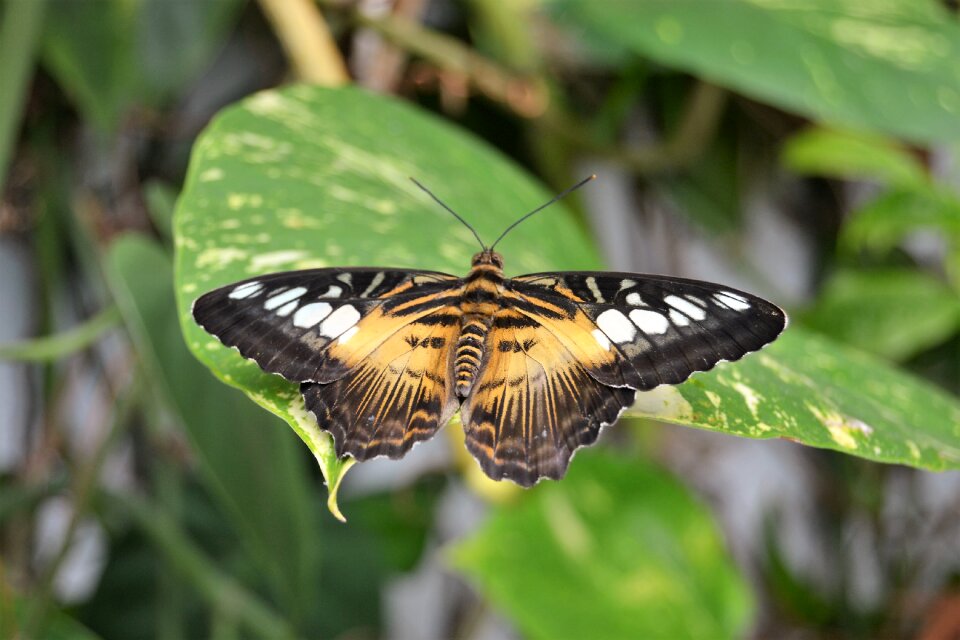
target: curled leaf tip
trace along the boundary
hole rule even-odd
[[[331,474],[332,477],[328,478],[328,494],[327,507],[331,514],[338,520],[343,523],[348,522],[340,510],[338,505],[337,498],[339,487],[346,473],[357,461],[353,458],[346,458],[341,460],[341,466],[336,474]]]

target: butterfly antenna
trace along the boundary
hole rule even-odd
[[[544,204],[536,208],[523,216],[509,226],[497,239],[490,247],[490,251],[513,229],[521,223],[535,214],[551,205],[596,178],[596,174],[593,174],[574,185],[566,189]]]
[[[436,202],[468,228],[473,234],[484,251],[486,247],[479,236],[475,229],[460,216],[423,185],[414,178],[410,177],[410,180],[417,186],[426,193]]]

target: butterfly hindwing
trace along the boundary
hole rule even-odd
[[[508,478],[524,486],[531,486],[543,477],[558,479],[564,475],[574,451],[595,441],[602,426],[613,423],[625,407],[632,403],[635,393],[632,388],[607,386],[591,376],[581,356],[564,345],[557,336],[536,319],[528,317],[513,309],[503,308],[494,316],[492,331],[488,334],[485,361],[471,393],[461,407],[466,445],[487,475],[494,479]]]
[[[336,379],[354,367],[382,341],[417,317],[428,314],[448,290],[457,288],[458,279],[441,273],[382,269],[317,269],[270,274],[229,285],[204,294],[194,303],[193,314],[198,323],[225,344],[237,348],[242,355],[257,362],[262,369],[297,382],[324,382]]]
[[[428,439],[451,418],[458,406],[452,378],[454,346],[459,331],[460,315],[458,306],[443,306],[406,324],[383,341],[343,377],[327,384],[305,383],[300,386],[308,409],[316,416],[319,426],[332,434],[338,456],[351,455],[360,461],[380,455],[396,458],[403,456],[416,442]]]

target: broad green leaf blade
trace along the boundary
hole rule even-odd
[[[279,423],[249,408],[238,394],[210,377],[185,348],[177,325],[171,260],[158,244],[141,236],[130,235],[118,239],[109,247],[108,272],[111,287],[152,383],[158,385],[190,439],[209,489],[229,517],[290,621],[302,617],[314,607],[321,543],[307,471],[295,440]]]
[[[902,360],[943,342],[960,330],[960,297],[944,283],[918,270],[902,269],[887,269],[876,271],[843,271],[836,274],[828,281],[815,306],[804,315],[804,323],[820,332],[864,350],[895,360]]]
[[[960,469],[960,401],[941,390],[890,366],[882,360],[793,327],[767,348],[734,364],[723,364],[710,372],[694,375],[690,381],[677,387],[663,387],[639,395],[632,413],[664,420],[752,438],[787,438],[807,445],[835,450],[877,461],[904,464],[931,470]]]
[[[960,24],[935,0],[889,0],[885,2],[862,2],[858,0],[629,0],[552,0],[555,16],[569,25],[583,23],[590,33],[600,34],[662,64],[680,68],[742,93],[816,119],[846,127],[884,132],[916,141],[935,142],[960,138]]]
[[[198,327],[189,313],[194,298],[215,287],[263,273],[300,268],[353,265],[411,267],[465,274],[471,255],[479,249],[471,233],[408,180],[413,175],[475,226],[488,243],[521,214],[547,200],[551,195],[494,150],[446,124],[404,104],[351,88],[329,89],[303,86],[257,95],[222,113],[198,140],[175,219],[177,299],[184,336],[194,355],[224,381],[241,389],[257,403],[286,420],[315,454],[331,487],[335,488],[345,469],[335,456],[330,439],[306,411],[295,384],[265,373]],[[520,225],[501,245],[508,272],[521,273],[551,268],[595,268],[599,262],[595,252],[560,204]]]
[[[745,632],[751,616],[751,598],[744,581],[731,562],[716,531],[710,513],[670,476],[636,459],[627,460],[594,450],[579,455],[562,483],[544,483],[529,491],[519,505],[498,507],[480,531],[451,550],[454,564],[476,582],[485,596],[518,625],[525,636],[533,639],[630,638],[739,638]]]
[[[888,185],[898,187],[926,187],[929,183],[925,170],[920,162],[906,147],[882,136],[814,127],[795,135],[787,141],[783,150],[783,161],[788,168],[800,173],[855,179],[875,180]]]

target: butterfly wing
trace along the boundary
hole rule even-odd
[[[264,371],[277,374],[296,382],[330,382],[355,366],[384,340],[408,323],[444,304],[434,302],[459,288],[459,280],[446,274],[397,270],[365,269],[317,269],[270,274],[225,286],[203,295],[195,301],[192,312],[197,323],[228,346],[237,348],[244,357],[254,360]]]
[[[416,442],[428,438],[450,418],[458,405],[450,385],[453,349],[460,320],[458,302],[462,284],[458,278],[441,273],[372,269],[322,269],[266,275],[227,286],[203,295],[194,303],[193,316],[203,328],[268,371],[299,383],[308,409],[316,415],[319,426],[333,435],[338,455],[350,454],[361,460],[380,455],[401,456]]]
[[[520,299],[540,297],[553,300],[569,316],[550,323],[550,328],[568,342],[575,341],[593,354],[594,360],[611,366],[595,368],[592,374],[602,382],[627,385],[638,390],[648,390],[663,384],[679,384],[695,372],[709,370],[722,361],[735,361],[773,341],[786,326],[787,316],[777,306],[759,297],[724,286],[696,280],[644,274],[575,272],[558,274],[534,274],[511,280],[512,294]],[[583,332],[588,329],[593,344]]]
[[[533,312],[526,316],[515,308],[504,308],[496,313],[488,339],[485,360],[473,389],[461,408],[467,447],[487,475],[496,480],[508,478],[523,486],[532,486],[542,477],[560,479],[563,475],[576,448],[594,443],[602,426],[613,423],[624,408],[632,403],[635,393],[632,388],[604,385],[591,375],[592,363],[584,358],[582,350],[568,345],[542,321],[544,315]]]
[[[450,420],[460,403],[454,395],[453,375],[454,349],[459,331],[460,319],[459,307],[452,303],[406,324],[369,353],[345,376],[327,384],[305,383],[300,387],[307,407],[317,418],[319,424],[333,435],[338,456],[351,455],[360,461],[384,454],[391,458],[400,458],[416,443],[430,438]]]
[[[542,477],[561,478],[576,447],[593,444],[603,426],[614,422],[622,410],[634,402],[634,392],[681,382],[694,372],[708,370],[722,360],[735,360],[775,339],[785,326],[786,316],[778,307],[757,297],[719,285],[684,279],[621,273],[549,273],[524,276],[508,281],[488,338],[487,359],[463,408],[467,446],[491,478],[508,478],[528,487]]]

